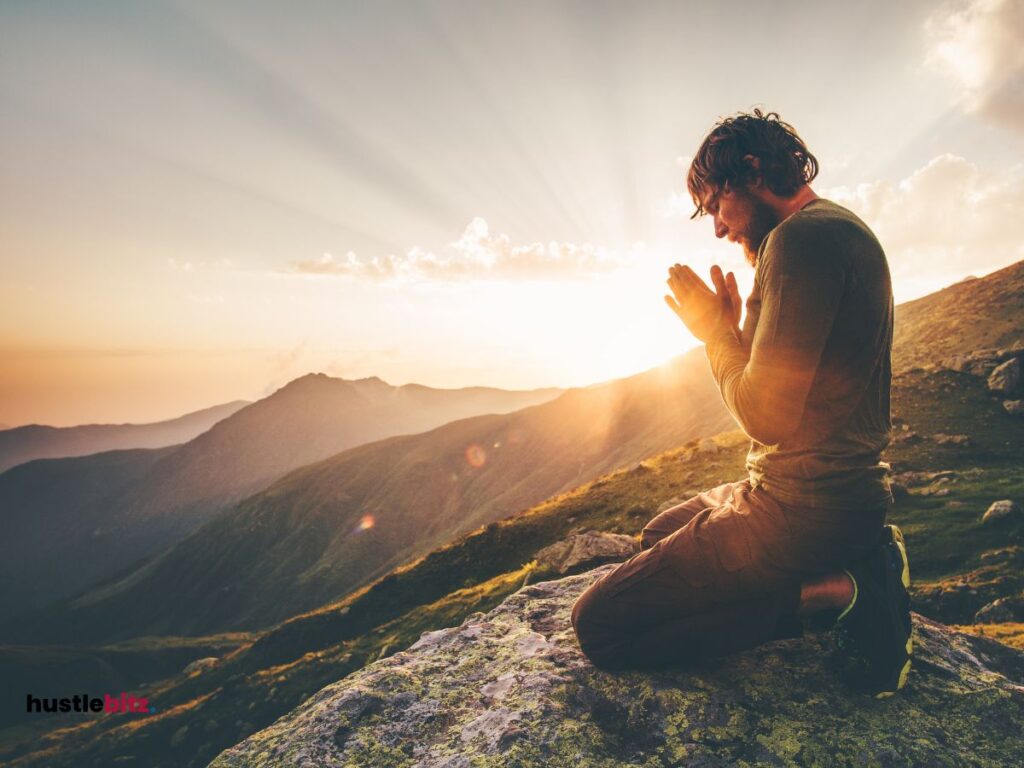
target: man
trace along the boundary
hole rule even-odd
[[[583,652],[597,665],[608,669],[643,668],[690,662],[758,645],[769,640],[802,636],[804,618],[834,628],[844,677],[854,689],[883,698],[905,686],[912,658],[908,563],[901,531],[884,523],[892,502],[887,465],[879,457],[889,441],[893,299],[886,255],[867,225],[846,208],[816,195],[809,185],[817,174],[817,161],[791,126],[758,109],[719,122],[701,144],[686,178],[698,215],[711,214],[717,237],[740,243],[756,275],[741,329],[741,302],[734,275],[712,267],[712,290],[688,266],[676,264],[669,271],[667,305],[705,346],[711,369],[728,407],[751,441],[746,461],[747,479],[715,487],[659,514],[642,529],[641,551],[585,590],[572,609],[572,621]]]

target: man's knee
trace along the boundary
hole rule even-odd
[[[665,535],[646,526],[641,530],[640,541],[640,547],[641,551],[649,549],[661,539]]]
[[[615,624],[609,621],[607,615],[604,611],[603,597],[594,583],[575,602],[571,611],[571,621],[581,650],[594,666],[607,670],[619,669],[621,658],[617,652],[620,639],[617,635]]]

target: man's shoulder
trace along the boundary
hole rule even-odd
[[[842,252],[867,248],[880,248],[877,239],[864,222],[855,214],[844,206],[824,198],[817,198],[812,203],[788,217],[773,228],[762,244],[758,261],[784,260],[788,262],[817,261],[826,258],[836,266],[840,266]]]
[[[770,232],[778,239],[787,239],[799,242],[806,239],[820,239],[848,235],[852,229],[870,233],[870,229],[853,211],[831,200],[824,198],[817,198],[803,208],[785,219]]]

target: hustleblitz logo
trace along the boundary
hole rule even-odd
[[[148,714],[155,712],[155,708],[146,697],[139,697],[122,691],[121,695],[104,694],[100,696],[85,694],[78,694],[68,697],[38,697],[27,693],[26,709],[28,713],[89,713]]]

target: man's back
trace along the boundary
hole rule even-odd
[[[751,481],[785,504],[824,508],[877,508],[891,502],[886,464],[880,461],[881,451],[888,445],[891,427],[890,398],[893,302],[889,269],[883,250],[868,226],[847,208],[819,197],[778,224],[761,244],[741,341],[750,358],[744,374],[746,388],[757,391],[757,397],[731,397],[724,386],[723,394],[741,425],[759,425],[747,432],[753,438],[746,462]],[[727,378],[728,364],[711,344],[708,353],[720,384]],[[769,435],[770,444],[758,439]]]

